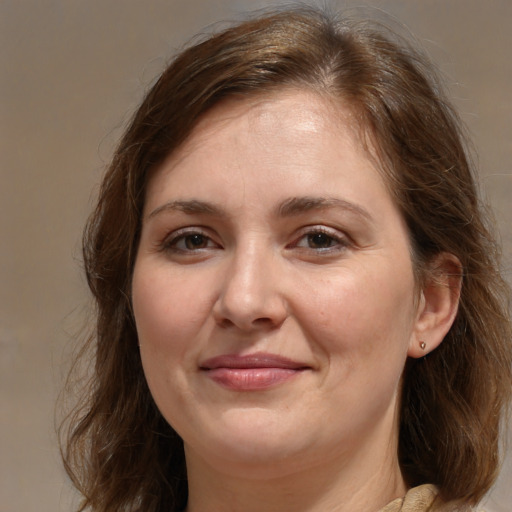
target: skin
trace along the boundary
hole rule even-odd
[[[133,277],[133,303],[143,365],[149,387],[161,413],[184,440],[189,486],[188,512],[272,510],[319,511],[376,511],[406,491],[397,460],[398,395],[406,357],[420,357],[437,346],[451,325],[456,309],[456,297],[443,286],[416,287],[406,227],[380,173],[359,145],[351,112],[307,91],[287,90],[264,98],[225,101],[206,113],[187,141],[154,172],[148,184],[141,236]],[[276,383],[256,389],[243,388],[246,381],[230,377],[231,387],[214,380],[204,361],[223,355],[247,356],[261,353],[284,357],[302,366],[288,378],[277,371]],[[454,262],[448,257],[440,257],[439,268]],[[428,342],[425,350],[420,349],[420,339]]]

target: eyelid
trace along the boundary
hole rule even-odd
[[[196,253],[205,250],[222,247],[214,238],[209,230],[201,226],[189,226],[181,228],[172,231],[165,236],[158,245],[161,251],[173,251],[179,253]],[[209,247],[193,249],[180,249],[176,247],[177,243],[187,237],[187,236],[200,235],[206,238],[208,241],[213,243],[217,247]]]
[[[344,232],[338,229],[329,227],[324,225],[311,225],[303,228],[299,231],[298,235],[294,237],[294,241],[286,247],[293,248],[297,248],[319,252],[330,252],[342,250],[353,246],[354,242],[350,236]],[[326,235],[338,243],[334,246],[326,248],[310,248],[298,246],[298,243],[306,236],[317,234],[318,232]]]
[[[342,251],[353,246],[354,242],[348,234],[338,229],[320,224],[305,226],[298,230],[292,241],[286,245],[285,249],[300,249],[320,253]],[[213,249],[222,248],[222,246],[210,229],[198,225],[183,227],[172,231],[166,234],[157,244],[158,250],[185,254],[189,253],[191,254]],[[299,244],[304,238],[319,233],[324,234],[335,242],[333,246],[321,248],[301,246]],[[195,249],[181,249],[176,247],[177,243],[185,238],[196,234],[203,236],[208,240],[208,247],[199,247]]]

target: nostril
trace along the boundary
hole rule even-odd
[[[262,326],[269,325],[274,323],[272,319],[268,317],[262,317],[254,320],[253,319],[253,324],[255,325]]]
[[[221,327],[226,328],[230,328],[234,326],[235,325],[233,321],[232,321],[228,318],[222,318],[218,323]]]
[[[218,325],[223,328],[228,329],[235,327],[240,328],[244,330],[261,329],[267,329],[272,328],[277,326],[276,322],[272,318],[268,317],[260,317],[246,323],[242,321],[236,322],[227,317],[223,317],[218,320]]]

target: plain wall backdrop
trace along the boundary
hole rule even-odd
[[[240,19],[242,12],[283,2],[230,0],[0,0],[0,240],[0,512],[70,511],[74,493],[61,467],[55,431],[55,404],[89,300],[80,265],[80,233],[115,142],[145,90],[173,54],[196,34],[217,21]],[[512,98],[512,3],[508,0],[375,0],[364,3],[383,9],[408,26],[444,72],[455,101],[474,138],[479,160],[482,188],[494,207],[504,247],[506,276],[511,279],[512,229]],[[499,483],[486,505],[487,512],[509,512],[512,508],[512,465],[509,457]],[[329,5],[342,8],[355,2],[333,1]]]

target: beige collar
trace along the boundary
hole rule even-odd
[[[436,487],[432,485],[422,485],[409,490],[405,496],[401,498],[397,498],[378,512],[428,512],[432,510],[432,506],[438,494]]]
[[[438,498],[438,490],[434,485],[426,484],[410,489],[404,497],[396,499],[380,510],[379,512],[453,512],[460,511],[460,512],[471,511],[470,507],[455,503],[446,503]]]

